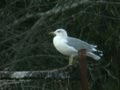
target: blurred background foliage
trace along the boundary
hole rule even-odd
[[[88,71],[90,75],[89,79],[90,85],[91,90],[96,90],[99,85],[104,90],[119,90],[120,88],[119,82],[120,78],[120,49],[120,0],[0,0],[0,62],[0,71],[9,70],[18,70],[16,71],[23,70],[21,71],[30,70],[45,70],[57,68],[62,67],[68,64],[68,58],[62,55],[56,51],[52,43],[52,38],[54,37],[48,35],[49,32],[57,29],[58,28],[62,28],[66,29],[69,35],[79,38],[93,44],[97,45],[99,50],[102,50],[104,55],[101,60],[102,61],[96,62],[88,59]],[[95,63],[97,69],[93,70],[94,68]],[[49,90],[54,90],[53,88]],[[66,88],[62,90],[67,90]]]

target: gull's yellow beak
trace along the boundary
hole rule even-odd
[[[50,32],[49,35],[55,35],[55,33],[54,32]]]

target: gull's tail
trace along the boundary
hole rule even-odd
[[[92,46],[92,52],[88,52],[86,53],[87,55],[88,56],[94,59],[95,60],[100,60],[101,56],[103,56],[103,52],[99,50],[95,49],[98,47],[95,45],[90,45]],[[96,54],[92,53],[93,52],[97,53]],[[99,55],[96,55],[97,54]]]
[[[95,60],[100,60],[101,57],[91,52],[86,52],[86,55],[94,59]]]

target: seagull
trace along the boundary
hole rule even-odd
[[[87,50],[86,51],[86,56],[88,56],[94,59],[95,60],[100,60],[101,57],[93,53],[94,52],[98,51],[97,50],[96,47],[98,46],[94,45],[93,45],[79,39],[72,37],[68,36],[67,32],[65,31],[67,30],[62,29],[58,29],[53,32],[51,32],[49,33],[55,35],[53,39],[53,44],[57,51],[58,51],[62,54],[68,56],[69,56],[69,65],[72,65],[73,63],[73,61],[74,57],[78,55],[78,50],[83,49]]]

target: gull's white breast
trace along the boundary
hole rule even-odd
[[[74,47],[67,45],[67,39],[66,41],[65,37],[55,36],[53,40],[53,43],[56,49],[61,53],[65,55],[70,56],[71,55],[76,56],[78,52]]]

